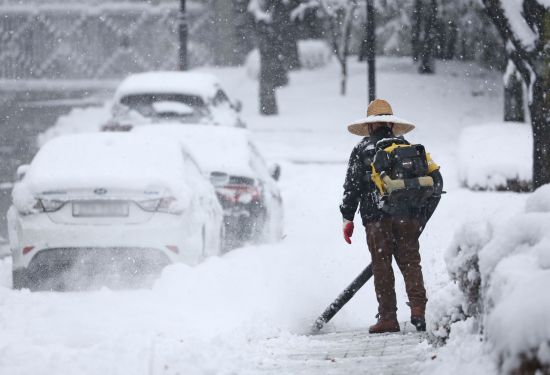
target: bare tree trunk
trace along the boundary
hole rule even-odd
[[[546,184],[550,184],[550,90],[550,72],[547,71],[546,76],[541,77],[534,82],[533,93],[533,98],[530,106],[531,119],[534,145],[533,150],[533,185],[534,189]]]
[[[546,46],[538,55],[537,75],[532,87],[532,101],[530,105],[530,109],[534,143],[533,154],[533,186],[535,189],[545,184],[550,184],[550,51],[547,46],[550,41],[550,9],[546,8],[540,15],[540,42],[542,46]]]
[[[509,72],[510,76],[506,80],[504,88],[504,121],[521,122],[525,122],[524,103],[523,99],[524,97],[524,92],[522,80],[518,76],[517,72],[514,68],[514,72]]]
[[[533,155],[534,159],[533,164],[533,188],[535,189],[543,185],[550,183],[550,175],[549,171],[550,159],[550,149],[548,143],[548,139],[550,139],[550,131],[549,129],[550,121],[545,121],[543,116],[549,116],[550,112],[540,113],[544,111],[536,110],[534,114],[532,110],[532,116],[536,116],[538,118],[532,120],[534,146]]]
[[[340,94],[344,97],[347,93],[347,59],[343,59],[345,60],[341,62],[341,70],[340,89]]]
[[[347,58],[349,51],[349,43],[350,41],[353,17],[357,5],[354,1],[347,10],[345,16],[342,35],[342,39],[340,43],[342,49],[341,54],[342,75],[341,80],[341,95],[345,96],[347,92],[347,78],[348,74],[347,63]]]
[[[437,17],[437,0],[432,0],[430,5],[429,12],[426,20],[424,32],[424,39],[421,48],[420,61],[419,72],[425,74],[432,74],[435,72],[434,59],[434,34],[436,25]]]
[[[353,20],[353,16],[357,6],[357,0],[351,0],[347,7],[343,9],[344,14],[336,14],[331,10],[327,9],[324,2],[320,3],[321,9],[329,19],[329,23],[332,49],[340,65],[341,72],[340,87],[340,92],[342,96],[345,96],[347,91],[347,77],[348,73],[347,64],[347,56],[349,52],[349,45]]]
[[[523,16],[527,22],[538,30],[539,39],[536,44],[537,48],[533,51],[526,50],[519,37],[515,35],[503,10],[500,0],[482,0],[489,16],[497,28],[502,37],[512,48],[509,57],[513,61],[525,84],[531,91],[531,101],[529,105],[533,135],[533,185],[535,189],[550,182],[550,68],[550,51],[545,47],[550,41],[550,10],[536,1],[528,1],[524,2]]]
[[[413,23],[412,28],[412,39],[411,41],[412,45],[412,49],[413,61],[416,62],[419,60],[420,52],[421,48],[420,43],[420,39],[422,19],[422,0],[415,0],[414,5],[412,19]]]

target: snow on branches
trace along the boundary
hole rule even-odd
[[[349,49],[352,26],[358,4],[358,0],[304,0],[298,7],[294,9],[291,15],[293,19],[302,19],[307,11],[314,9],[320,10],[328,24],[330,39],[330,43],[334,54],[339,62],[341,69],[341,94],[345,96],[347,85],[347,57]]]
[[[250,0],[248,7],[248,12],[253,15],[256,22],[260,22],[271,23],[272,19],[269,8],[267,8],[264,0]]]
[[[509,57],[513,62],[528,89],[529,99],[529,107],[534,143],[533,172],[534,188],[550,183],[550,94],[550,29],[550,0],[481,0],[486,10],[502,37],[506,42]]]
[[[537,31],[531,28],[522,14],[523,12],[523,0],[509,0],[502,2],[502,8],[506,18],[509,22],[510,30],[517,40],[525,49],[532,50],[535,46],[536,41],[538,37],[537,35]]]
[[[549,33],[544,29],[550,27],[545,20],[546,15],[550,10],[550,0],[481,0],[493,22],[496,26],[501,35],[507,43],[507,48],[511,58],[528,86],[532,84],[535,78],[533,75],[537,75],[542,67],[535,62],[540,55],[545,50],[550,49],[550,41],[547,35],[545,39],[544,36]]]

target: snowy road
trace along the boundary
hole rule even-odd
[[[312,337],[302,336],[319,313],[370,262],[363,234],[358,225],[350,247],[341,238],[341,219],[338,210],[347,158],[352,147],[360,140],[345,131],[346,122],[362,117],[365,107],[365,67],[352,63],[349,96],[344,98],[337,95],[338,83],[337,65],[322,70],[292,74],[290,87],[279,90],[281,117],[263,118],[256,115],[256,83],[245,78],[244,69],[216,70],[233,96],[242,98],[245,108],[244,116],[268,157],[282,164],[281,186],[286,210],[286,238],[280,243],[239,249],[219,258],[210,259],[194,268],[179,264],[167,268],[151,290],[121,291],[102,290],[86,293],[33,293],[11,290],[10,260],[0,262],[0,374],[233,374],[267,372],[280,368],[279,373],[352,373],[400,373],[378,356],[393,353],[387,347],[405,345],[404,353],[419,361],[407,372],[418,373],[422,368],[422,360],[430,350],[417,334],[389,336],[387,341],[365,335],[364,329],[375,321],[376,305],[371,282],[326,327],[327,332],[344,331],[351,333]],[[523,199],[509,199],[513,194],[476,194],[460,188],[456,176],[456,142],[461,128],[501,118],[501,111],[500,78],[466,65],[439,66],[440,73],[434,77],[418,76],[408,59],[381,59],[378,94],[391,102],[397,114],[419,124],[411,139],[425,144],[442,167],[448,192],[421,239],[423,263],[428,295],[448,282],[442,255],[452,240],[454,231],[462,221],[503,214],[522,204]],[[397,276],[398,317],[401,322],[409,319],[402,278]],[[364,360],[339,360],[347,352],[350,357],[364,352]],[[370,372],[367,365],[376,359],[381,361],[375,372]],[[303,356],[318,349],[311,362]],[[468,69],[468,78],[456,73]],[[325,352],[337,362],[318,359],[326,358]]]

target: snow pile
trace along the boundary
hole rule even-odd
[[[463,295],[455,283],[449,283],[431,295],[428,302],[426,314],[427,320],[427,328],[430,333],[430,339],[431,343],[438,346],[446,343],[451,333],[451,325],[466,318],[464,311],[466,308]]]
[[[451,333],[451,326],[456,322],[461,321],[480,313],[480,291],[481,277],[478,264],[478,254],[481,248],[489,242],[491,230],[489,223],[482,221],[474,221],[463,225],[457,232],[451,245],[445,255],[445,262],[447,266],[447,270],[454,283],[449,283],[437,291],[428,301],[427,312],[427,322],[432,342],[437,345],[446,343]]]
[[[435,298],[439,300],[429,306],[437,310],[429,319],[440,319],[439,323],[431,321],[430,329],[435,337],[439,339],[447,333],[440,330],[445,323],[450,330],[449,343],[455,346],[460,345],[456,341],[468,340],[464,336],[453,339],[452,334],[458,323],[448,326],[449,319],[443,311],[461,310],[464,314],[463,318],[469,317],[476,322],[468,333],[488,342],[482,348],[491,353],[491,358],[503,373],[529,368],[550,369],[550,302],[547,289],[550,285],[550,193],[550,184],[540,188],[528,198],[524,211],[507,219],[495,219],[485,222],[467,224],[456,233],[455,241],[446,255],[447,268],[462,296],[456,294],[456,289],[449,287],[446,301],[441,300],[442,293]]]
[[[313,70],[325,67],[330,61],[332,57],[332,51],[325,41],[321,40],[309,39],[311,40],[304,40],[298,41],[298,50],[300,63],[302,69]],[[259,78],[260,70],[260,58],[258,50],[255,49],[249,53],[246,59],[245,63],[247,74],[250,78],[256,80]]]
[[[483,281],[486,334],[493,344],[505,371],[516,368],[527,361],[537,361],[550,371],[550,299],[547,294],[550,283],[550,211],[550,185],[537,190],[528,200],[525,213],[518,216],[496,229],[493,239],[480,253],[480,269]]]
[[[107,103],[101,107],[75,108],[73,109],[66,115],[59,117],[54,126],[49,128],[38,136],[38,146],[40,147],[50,140],[61,135],[81,133],[92,133],[100,131],[101,127],[108,122],[111,116],[110,111],[111,103]]]
[[[496,364],[489,359],[490,355],[482,339],[479,334],[479,325],[476,319],[470,317],[465,320],[459,321],[452,325],[452,330],[449,335],[447,343],[444,347],[438,348],[437,354],[432,357],[432,361],[426,363],[422,373],[432,375],[438,375],[442,374],[449,375],[478,374],[499,374]]]
[[[314,70],[326,66],[330,61],[332,57],[332,51],[326,42],[322,40],[317,40],[311,39],[309,40],[302,40],[298,42],[298,46],[300,59],[301,68],[309,70]]]
[[[532,130],[527,124],[519,123],[496,123],[466,128],[462,131],[459,142],[459,177],[462,184],[467,187],[476,190],[506,190],[523,191],[528,190],[532,176]]]

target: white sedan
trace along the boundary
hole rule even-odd
[[[213,74],[194,72],[180,72],[158,71],[135,74],[129,76],[121,82],[114,95],[112,110],[112,118],[109,123],[104,126],[104,130],[123,130],[127,126],[162,123],[169,121],[177,124],[196,123],[202,123],[212,125],[246,127],[239,115],[241,108],[240,101],[232,102],[220,85],[218,80]]]
[[[98,281],[123,280],[128,277],[156,275],[164,266],[174,262],[197,263],[207,256],[219,254],[223,213],[212,185],[205,179],[192,158],[179,143],[168,139],[124,133],[96,133],[58,137],[43,146],[30,164],[20,169],[21,180],[14,187],[13,204],[8,213],[9,238],[13,261],[14,288],[55,289],[74,285],[88,287]]]

